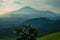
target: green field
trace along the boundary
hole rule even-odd
[[[37,40],[60,40],[60,32],[55,33],[49,34],[40,38],[37,38]]]

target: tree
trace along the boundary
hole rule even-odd
[[[23,27],[19,29],[15,29],[16,34],[22,36],[16,40],[36,40],[37,34],[38,33],[36,29],[34,28],[32,28],[32,26],[28,24],[27,25],[23,25]]]
[[[28,29],[30,40],[36,40],[37,34],[38,32],[36,28],[32,28],[32,26],[28,24],[25,26],[24,26],[27,31]]]

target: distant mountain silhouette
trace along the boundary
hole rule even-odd
[[[35,9],[28,6],[26,7],[25,7],[21,9],[8,13],[9,15],[10,16],[16,18],[14,17],[19,17],[24,18],[22,17],[29,19],[29,18],[33,18],[44,17],[51,18],[52,19],[58,17],[60,18],[60,16],[57,14],[50,11],[40,11]]]

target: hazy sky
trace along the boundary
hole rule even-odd
[[[20,9],[26,6],[29,6],[38,10],[42,10],[43,11],[44,10],[45,11],[49,10],[47,11],[50,11],[60,14],[60,0],[0,0],[0,15],[2,15],[15,10]]]

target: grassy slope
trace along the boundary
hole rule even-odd
[[[56,33],[50,34],[40,38],[37,38],[37,40],[60,40],[60,32],[58,32]]]

